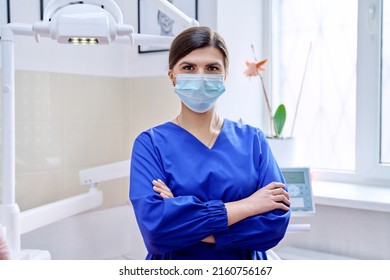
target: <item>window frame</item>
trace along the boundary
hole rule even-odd
[[[330,181],[389,186],[390,174],[390,164],[380,163],[381,151],[381,88],[382,16],[382,0],[358,0],[358,25],[356,89],[356,148],[355,152],[356,160],[354,171],[316,169],[312,168],[312,178],[315,180]],[[263,26],[264,41],[263,48],[266,54],[272,59],[272,0],[266,0],[263,5]],[[269,80],[272,76],[272,67],[270,71]]]

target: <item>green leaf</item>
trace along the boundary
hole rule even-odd
[[[277,137],[280,137],[281,134],[286,120],[286,109],[284,105],[285,104],[281,104],[277,109],[274,116]]]

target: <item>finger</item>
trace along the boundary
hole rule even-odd
[[[162,190],[167,188],[164,187],[166,187],[165,184],[156,180],[153,180],[152,182],[153,186],[157,188]]]
[[[284,211],[289,211],[289,207],[286,205],[282,203],[277,203],[277,204],[276,208],[279,209],[286,210]]]
[[[156,186],[153,186],[153,191],[154,191],[159,194],[161,194],[163,190],[160,188]]]
[[[159,194],[160,194],[161,197],[162,192],[165,196],[164,199],[165,197],[169,198],[173,198],[174,196],[170,189],[164,185],[162,187],[161,184],[158,184],[153,186],[153,191],[154,191]]]
[[[162,181],[157,180],[153,180],[152,183],[153,185],[161,187],[165,185]]]
[[[160,196],[163,198],[170,198],[168,195],[162,192],[161,194],[160,192]]]
[[[276,189],[272,189],[271,192],[271,193],[275,195],[280,194],[282,194],[283,190],[282,188],[274,188]]]
[[[153,187],[153,190],[161,196],[161,197],[166,198],[172,198],[173,196],[172,192],[166,192],[166,191],[161,189],[157,187]]]
[[[290,196],[288,192],[284,189],[283,188],[283,193],[281,193],[287,197],[287,199],[290,199]]]
[[[158,180],[154,180],[152,181],[153,185],[158,187],[167,191],[171,191],[170,190],[166,185],[164,182],[159,179]]]
[[[287,205],[290,205],[291,203],[287,198],[286,196],[282,195],[277,195],[276,197],[275,195],[275,200],[273,201],[278,202],[282,202]]]
[[[161,179],[157,179],[157,181],[155,180],[157,183],[163,186],[167,186],[166,185]]]
[[[164,188],[168,189],[167,185],[162,181],[159,179],[155,180],[152,181],[153,185],[158,186],[156,187]]]
[[[285,184],[284,184],[280,182],[273,182],[269,184],[265,187],[267,188],[270,189],[276,189],[285,188]]]
[[[156,192],[161,193],[163,192],[168,193],[170,192],[169,188],[167,191],[166,189],[159,186],[153,186],[153,190]]]
[[[290,198],[289,194],[285,189],[281,188],[277,188],[277,189],[272,190],[272,194],[275,195],[280,195],[280,194],[285,196],[289,199]]]

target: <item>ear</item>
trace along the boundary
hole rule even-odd
[[[169,70],[168,72],[168,76],[170,79],[173,85],[174,87],[176,83],[176,79],[174,74],[172,70]]]
[[[175,79],[174,78],[174,74],[172,70],[171,69],[168,71],[168,75],[171,80]]]

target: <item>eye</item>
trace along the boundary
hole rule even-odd
[[[193,72],[195,69],[196,65],[193,64],[188,62],[184,62],[179,65],[179,71],[182,72],[186,73],[187,72]]]
[[[194,70],[194,67],[191,65],[186,65],[181,68],[184,70],[189,71]]]
[[[218,65],[210,65],[207,67],[207,71],[210,72],[221,72],[221,67]]]

